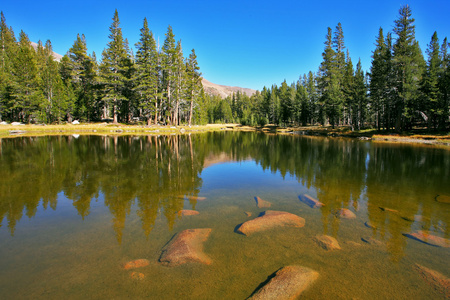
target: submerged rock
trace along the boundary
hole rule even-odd
[[[267,208],[271,207],[271,203],[267,201],[260,198],[261,197],[256,196],[254,199],[255,199],[257,207],[260,208]]]
[[[199,215],[199,212],[198,211],[190,210],[181,210],[176,213],[180,216],[186,216]]]
[[[267,283],[250,297],[249,299],[294,299],[298,298],[300,294],[315,282],[319,276],[319,273],[309,268],[301,266],[286,266],[276,272],[274,277]]]
[[[206,200],[206,197],[195,196],[191,196],[179,195],[178,198],[183,199],[191,200],[202,201]]]
[[[203,251],[203,244],[208,238],[211,232],[211,228],[203,228],[201,229],[188,229],[178,233],[171,240],[163,249],[159,261],[165,265],[170,266],[177,266],[186,263],[192,262],[206,264],[210,265],[212,261]]]
[[[444,195],[438,195],[435,199],[437,202],[450,204],[450,196]]]
[[[368,221],[364,223],[366,227],[373,229],[377,229],[378,228],[369,221]]]
[[[432,234],[428,231],[423,230],[419,230],[419,231],[411,233],[406,233],[402,235],[422,242],[431,245],[435,246],[440,247],[450,248],[450,240],[445,238],[439,237]]]
[[[344,208],[341,208],[336,212],[335,216],[342,219],[355,219],[356,217],[356,216],[353,212],[348,209]]]
[[[442,274],[434,270],[425,267],[419,264],[415,264],[414,268],[415,268],[422,278],[436,290],[445,296],[445,298],[450,299],[450,279]]]
[[[363,245],[357,242],[351,241],[346,241],[348,242],[344,242],[349,245],[359,247]]]
[[[131,278],[135,280],[143,280],[145,277],[146,276],[142,273],[138,272],[132,272],[130,275]]]
[[[123,267],[126,270],[139,268],[147,266],[150,264],[149,260],[145,259],[138,259],[136,260],[130,261],[124,264]]]
[[[306,204],[312,208],[319,208],[325,205],[321,202],[306,194],[305,194],[301,196],[298,196],[300,200],[301,201]]]
[[[394,209],[383,207],[378,207],[383,211],[385,211],[394,213],[398,213],[399,211]]]
[[[361,240],[366,243],[372,245],[378,246],[383,245],[383,242],[372,237],[362,237]]]
[[[274,211],[268,210],[258,217],[252,220],[247,221],[242,224],[237,228],[236,232],[241,233],[248,236],[253,233],[263,231],[274,228],[279,227],[303,227],[305,224],[305,220],[298,216],[290,213],[279,211]]]
[[[430,221],[430,219],[421,215],[415,215],[411,218],[412,217],[403,217],[401,218],[407,221],[414,222],[419,222]]]
[[[333,237],[326,235],[319,235],[321,236],[316,236],[313,240],[321,247],[326,250],[337,250],[341,249],[341,248],[337,240]]]
[[[252,215],[252,213],[250,212],[244,212],[247,217],[251,217]]]

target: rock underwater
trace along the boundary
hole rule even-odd
[[[319,208],[325,205],[321,202],[306,194],[305,194],[301,196],[298,196],[300,201],[301,201],[306,204],[312,208]]]
[[[309,268],[301,266],[297,266],[287,266],[277,271],[272,279],[266,284],[252,295],[249,299],[257,300],[258,299],[295,299],[305,290],[314,283],[319,276],[319,273]]]
[[[356,217],[356,216],[353,212],[348,209],[344,208],[340,208],[335,214],[335,216],[341,219],[355,219]]]
[[[255,199],[257,207],[260,208],[267,208],[271,207],[271,203],[267,201],[260,198],[261,197],[256,196],[254,199]]]
[[[434,289],[443,294],[444,294],[445,298],[450,299],[450,279],[445,276],[442,274],[434,270],[425,267],[419,264],[415,264],[415,268],[424,280],[430,284]]]
[[[264,231],[270,229],[278,227],[303,227],[305,224],[305,219],[293,214],[287,212],[266,210],[261,216],[245,222],[239,226],[236,230],[236,232],[243,234],[247,236],[252,234],[256,232]]]
[[[328,251],[331,250],[340,250],[341,248],[337,240],[333,237],[326,235],[320,235],[318,236],[317,236],[313,239],[319,246]]]
[[[200,263],[210,265],[212,261],[203,251],[203,244],[208,238],[211,232],[212,228],[202,228],[200,229],[188,229],[177,233],[163,249],[159,260],[163,265],[170,266],[176,266],[187,263]]]
[[[423,230],[419,230],[419,231],[411,233],[406,233],[402,235],[422,242],[431,245],[435,246],[440,247],[450,248],[450,240],[445,238],[439,237],[432,234],[428,231]]]
[[[123,267],[126,270],[139,268],[147,266],[150,264],[149,260],[145,259],[138,259],[136,260],[130,261],[124,264]]]

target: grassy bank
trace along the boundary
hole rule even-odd
[[[383,131],[371,130],[352,131],[348,126],[343,126],[334,128],[323,126],[287,127],[282,127],[271,125],[267,125],[263,127],[256,127],[244,126],[237,124],[216,124],[185,126],[167,126],[153,125],[149,126],[102,123],[91,123],[75,125],[70,124],[60,125],[0,125],[0,137],[29,136],[71,134],[93,134],[124,135],[179,134],[216,131],[260,131],[269,133],[284,134],[297,134],[319,136],[340,137],[370,139],[375,142],[392,143],[410,143],[433,144],[446,146],[450,146],[450,135],[448,132],[436,133],[431,134],[426,131],[418,129],[410,132],[400,134],[388,133]]]

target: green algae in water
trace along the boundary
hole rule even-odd
[[[443,294],[423,280],[414,268],[416,262],[450,277],[450,253],[448,248],[435,247],[407,238],[402,234],[420,230],[429,230],[440,237],[449,238],[450,205],[435,201],[436,195],[449,195],[450,151],[441,149],[406,146],[378,145],[365,142],[293,136],[273,136],[251,133],[214,133],[189,136],[129,137],[70,136],[8,139],[1,142],[0,171],[0,292],[5,299],[103,299],[107,298],[196,299],[246,299],[274,272],[286,265],[303,265],[319,272],[319,279],[301,295],[308,299],[366,299],[395,298],[434,299],[443,298]],[[204,251],[213,261],[211,265],[188,264],[172,268],[161,265],[158,261],[162,249],[176,233],[188,228],[212,228],[211,235],[204,244]],[[236,233],[236,226],[257,216],[267,209],[256,207],[255,195],[270,202],[270,209],[289,212],[305,218],[306,224],[301,228],[281,228],[246,236]],[[327,234],[337,239],[342,250],[325,251],[312,240],[319,234]],[[141,258],[151,261],[149,266],[133,270],[123,270],[123,263]],[[297,198],[306,193],[326,205],[312,209]],[[356,214],[356,219],[338,219],[334,213],[341,208],[348,208]],[[177,212],[182,209],[198,210],[199,215],[181,216]],[[381,243],[372,245],[362,240],[370,238]],[[133,278],[132,272],[142,273],[144,277]],[[249,218],[244,212],[253,213]],[[364,225],[368,221],[373,228]]]

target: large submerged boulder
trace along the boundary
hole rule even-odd
[[[166,266],[176,266],[187,263],[200,263],[209,265],[212,261],[203,251],[203,244],[208,238],[211,232],[211,228],[203,228],[199,229],[189,229],[182,231],[175,235],[167,245],[163,249],[159,261]]]
[[[260,208],[267,208],[271,207],[271,203],[267,201],[260,198],[261,197],[256,196],[254,199],[255,199],[257,207]]]
[[[450,196],[444,195],[438,195],[435,199],[437,202],[450,204]]]
[[[333,250],[340,250],[341,248],[337,240],[333,237],[326,235],[320,235],[318,236],[317,236],[313,239],[319,246],[328,251]]]
[[[436,290],[442,294],[443,294],[446,299],[450,299],[450,279],[442,274],[434,270],[425,267],[419,264],[415,264],[415,268],[422,278]]]
[[[123,267],[126,270],[139,268],[147,266],[150,264],[149,260],[145,259],[138,259],[136,260],[130,261],[124,264]]]
[[[310,196],[306,194],[303,195],[299,196],[298,196],[300,201],[306,204],[312,208],[319,208],[325,205],[321,202]]]
[[[249,299],[257,300],[258,299],[297,299],[301,293],[314,283],[319,276],[319,273],[309,268],[301,266],[287,266],[277,271],[274,277],[266,284],[252,295]]]
[[[406,233],[402,235],[422,242],[431,245],[435,246],[440,247],[450,248],[450,240],[446,238],[439,237],[430,233],[429,231],[421,230],[419,230],[419,231],[411,233]]]
[[[254,219],[245,222],[239,226],[235,231],[248,236],[253,233],[263,231],[274,228],[281,227],[303,227],[305,224],[305,219],[296,215],[286,212],[278,211],[274,211],[268,210],[258,217]]]
[[[336,217],[342,219],[355,219],[356,217],[356,216],[353,212],[346,208],[340,208],[335,214]]]
[[[181,210],[176,213],[180,216],[186,216],[199,215],[199,212],[194,210],[193,210],[183,209],[185,210]]]

